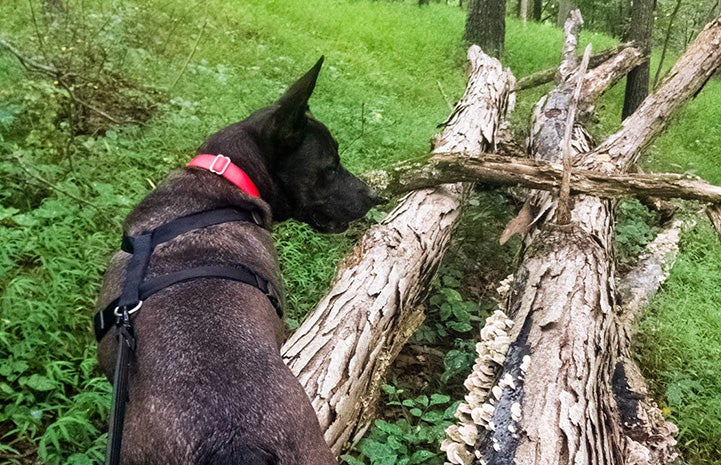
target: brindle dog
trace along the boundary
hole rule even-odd
[[[326,443],[306,393],[279,356],[285,328],[269,298],[255,286],[228,279],[198,278],[171,285],[147,298],[132,318],[137,346],[130,359],[129,396],[124,424],[121,459],[123,465],[246,465],[267,464],[290,465],[325,465],[338,464]],[[341,166],[336,142],[326,127],[310,115],[307,104],[322,64],[323,58],[275,103],[212,135],[198,151],[205,154],[223,154],[249,175],[261,195],[255,198],[211,171],[189,167],[171,175],[130,213],[123,226],[127,236],[135,236],[190,214],[224,208],[253,211],[257,221],[233,221],[191,230],[155,247],[146,269],[146,280],[194,266],[243,266],[269,281],[282,303],[283,290],[275,247],[269,231],[273,222],[295,218],[324,233],[345,231],[349,222],[363,216],[378,200],[375,192]],[[122,293],[130,253],[120,252],[111,259],[98,303],[101,310]],[[98,355],[101,367],[112,378],[117,342],[112,330],[99,342]]]

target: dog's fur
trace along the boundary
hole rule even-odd
[[[133,320],[138,345],[132,361],[121,457],[123,465],[260,465],[329,465],[338,463],[323,439],[316,415],[303,389],[279,356],[285,328],[267,297],[255,287],[225,279],[197,279],[168,288],[148,298]],[[241,264],[270,280],[275,289],[283,291],[278,262],[269,229],[274,221],[296,218],[323,232],[344,231],[349,221],[362,217],[378,198],[372,189],[341,167],[336,143],[326,127],[309,115],[307,107],[323,58],[275,103],[212,135],[198,152],[225,155],[247,172],[259,189],[262,201],[246,194],[226,180],[206,170],[187,168],[172,175],[132,211],[123,225],[127,234],[134,236],[185,215],[216,208],[235,207],[260,211],[264,228],[250,222],[225,223],[185,233],[155,249],[146,274],[149,278],[192,266]],[[129,254],[120,252],[111,259],[98,303],[101,309],[121,292]],[[101,367],[111,379],[116,345],[113,330],[99,342],[98,355]]]

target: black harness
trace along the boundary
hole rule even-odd
[[[216,265],[192,267],[146,280],[145,275],[153,251],[156,246],[189,231],[227,222],[240,221],[253,222],[260,225],[256,212],[226,208],[197,213],[179,218],[135,237],[123,236],[121,250],[132,254],[126,269],[126,278],[120,296],[109,304],[104,310],[97,313],[94,318],[95,335],[99,342],[114,325],[118,342],[118,349],[114,373],[112,402],[106,459],[106,465],[115,465],[119,463],[125,407],[129,399],[128,388],[128,377],[131,352],[135,352],[136,342],[130,316],[141,308],[144,300],[163,289],[179,283],[201,278],[229,279],[253,286],[265,294],[275,309],[279,317],[284,316],[280,301],[272,287],[270,281],[241,265]]]

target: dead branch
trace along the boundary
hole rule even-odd
[[[514,90],[519,91],[539,86],[550,82],[554,80],[558,72],[558,68],[551,68],[542,70],[518,79],[516,86]],[[591,56],[589,62],[589,68],[595,68],[610,59],[617,55],[629,53],[634,54],[642,53],[630,43],[624,43]]]
[[[636,111],[623,122],[622,129],[608,138],[596,148],[591,156],[585,158],[583,168],[591,169],[627,171],[637,160],[644,148],[650,145],[657,136],[665,130],[672,120],[673,115],[689,100],[699,92],[721,64],[721,17],[718,17],[706,26],[678,60],[662,81],[659,88],[645,99]]]
[[[385,189],[391,192],[401,192],[433,187],[437,185],[455,182],[473,182],[489,188],[518,186],[537,190],[556,191],[560,189],[562,174],[562,165],[557,163],[485,153],[477,157],[466,154],[449,153],[432,156],[427,164],[412,166],[401,166],[387,175]],[[700,202],[721,205],[721,187],[710,184],[695,176],[669,173],[628,174],[606,173],[574,168],[570,173],[571,195],[583,194],[610,199],[627,197],[695,200]]]

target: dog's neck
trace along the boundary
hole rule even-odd
[[[273,220],[268,203],[243,191],[225,179],[209,171],[185,167],[182,171],[172,174],[137,205],[125,220],[124,229],[127,235],[135,235],[155,228],[180,217],[208,210],[229,207],[259,212],[261,227],[271,230]]]

